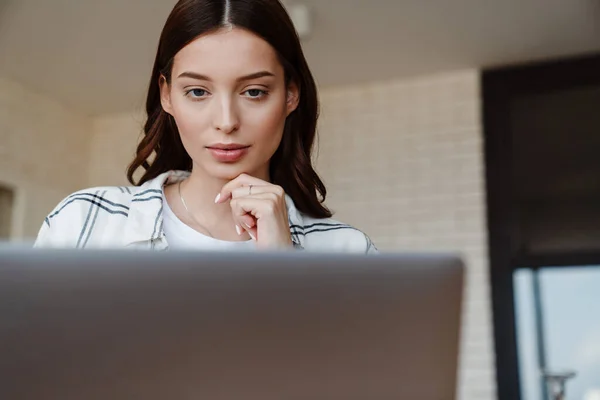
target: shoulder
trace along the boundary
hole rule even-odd
[[[110,214],[127,216],[130,204],[138,188],[134,187],[95,187],[81,190],[71,194],[63,199],[52,211],[47,217],[45,222],[50,225],[54,222],[66,218],[71,218],[84,215],[91,210],[95,209],[102,210]]]
[[[313,218],[303,213],[297,209],[294,202],[290,196],[286,196],[290,229],[293,241],[308,251],[325,252],[362,253],[378,253],[377,249],[367,234],[352,226],[331,218]]]
[[[362,253],[376,253],[377,249],[367,234],[352,226],[330,218],[322,219],[311,218],[300,214],[301,218],[296,222],[291,225],[292,236],[307,250],[312,251],[339,252]]]
[[[162,192],[164,184],[170,179],[178,178],[190,173],[185,171],[167,171],[145,182],[140,186],[122,186],[96,187],[78,191],[64,198],[46,217],[39,232],[35,243],[35,247],[90,247],[95,246],[102,247],[121,246],[126,243],[151,240],[156,230],[157,222],[162,212]]]
[[[106,225],[118,220],[121,222],[128,217],[131,203],[140,197],[140,187],[127,187],[113,186],[111,187],[97,187],[80,190],[67,196],[55,206],[45,219],[36,239],[35,247],[40,247],[44,246],[77,247],[78,243],[84,236],[84,231],[89,227]]]

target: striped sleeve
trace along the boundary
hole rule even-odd
[[[366,249],[365,253],[368,254],[377,254],[380,252],[379,251],[374,244],[368,235],[365,234],[366,244]]]
[[[121,219],[127,217],[129,209],[127,205],[118,202],[114,197],[110,200],[106,197],[107,190],[91,189],[83,191],[77,192],[63,199],[50,213],[45,219],[38,233],[34,247],[85,248],[92,242],[100,225],[106,224],[109,218],[116,218]]]
[[[33,245],[34,248],[75,248],[77,243],[76,225],[79,225],[79,218],[76,218],[77,213],[75,209],[79,208],[78,203],[74,202],[68,196],[58,204],[44,220]]]
[[[39,230],[39,231],[35,241],[33,247],[37,248],[46,247],[52,247],[50,242],[51,236],[49,231],[50,227],[48,222],[48,218],[47,217]]]
[[[71,233],[73,227],[65,225],[61,219],[57,219],[49,220],[47,217],[42,224],[35,241],[33,245],[34,248],[74,248],[76,245],[76,241]]]

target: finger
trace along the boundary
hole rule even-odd
[[[256,241],[258,238],[258,230],[255,226],[254,228],[244,228],[244,229],[249,235],[252,239]]]
[[[233,189],[230,196],[232,199],[237,198],[251,196],[267,192],[274,191],[269,187],[273,185],[247,185],[249,186],[244,186]]]
[[[239,222],[242,228],[250,232],[253,229],[258,228],[258,220],[264,216],[272,216],[276,218],[285,218],[287,221],[287,215],[282,214],[280,210],[281,206],[277,205],[278,201],[276,195],[272,193],[265,193],[261,194],[258,194],[251,197],[244,197],[233,199],[230,203],[234,220]]]
[[[232,212],[233,218],[236,224],[236,230],[239,236],[245,231],[248,232],[250,236],[254,239],[256,239],[257,233],[257,223],[256,218],[249,213],[234,204],[232,206]]]
[[[231,197],[232,199],[244,197],[252,197],[259,198],[263,195],[268,195],[267,198],[283,199],[285,195],[284,189],[277,185],[268,184],[270,185],[254,186],[246,186],[238,188],[232,191]]]
[[[253,239],[258,239],[258,224],[262,221],[267,224],[275,222],[278,225],[281,221],[285,221],[286,230],[289,235],[288,219],[285,205],[281,203],[281,198],[274,193],[270,192],[265,192],[250,196],[235,198],[230,201],[230,206],[234,220],[239,221],[250,216],[255,220],[254,226],[250,225],[243,228],[250,234]]]
[[[246,174],[242,174],[237,177],[231,181],[226,184],[217,195],[214,203],[222,203],[226,201],[231,198],[232,191],[238,188],[251,185],[255,186],[259,186],[270,185],[270,183]]]
[[[240,225],[243,229],[247,230],[256,227],[256,219],[251,215],[247,213],[243,215],[238,217],[234,217],[235,220],[240,223]]]
[[[256,240],[258,230],[256,225],[256,223],[254,227],[251,227],[246,224],[242,222],[243,223],[240,223],[236,224],[236,229],[237,233],[241,236],[244,232],[248,232],[248,233],[252,239]]]
[[[243,216],[248,215],[256,219],[261,215],[260,211],[264,210],[265,206],[265,200],[261,198],[249,197],[244,197],[240,198],[232,199],[230,204],[232,211],[233,217],[239,220],[241,220]]]

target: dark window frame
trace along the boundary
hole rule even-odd
[[[517,233],[515,222],[518,218],[514,201],[511,183],[511,136],[509,120],[511,99],[517,96],[529,94],[541,94],[547,92],[600,84],[600,54],[546,62],[486,70],[482,73],[482,85],[484,142],[486,176],[488,237],[495,347],[497,388],[499,400],[521,400],[520,389],[514,303],[513,272],[519,268],[529,268],[600,265],[600,250],[583,253],[511,254],[511,237]]]

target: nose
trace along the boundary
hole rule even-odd
[[[214,120],[214,125],[215,129],[227,134],[237,131],[239,127],[239,116],[234,103],[231,98],[225,96],[219,101],[215,101]]]

